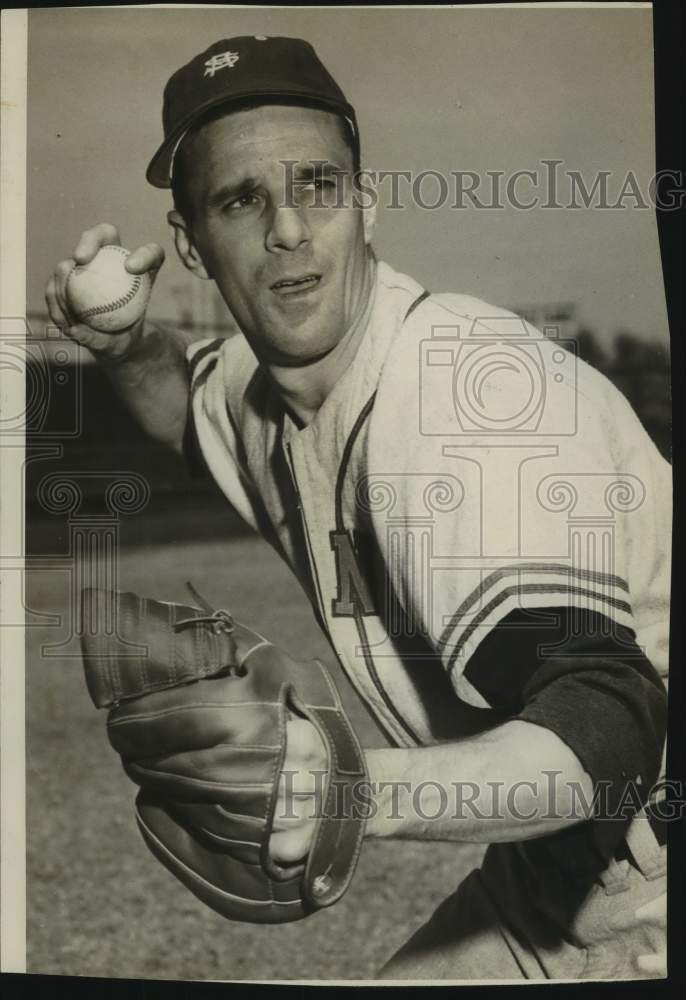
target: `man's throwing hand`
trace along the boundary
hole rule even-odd
[[[108,223],[101,223],[83,232],[70,256],[57,264],[47,284],[45,294],[46,303],[51,320],[73,340],[92,351],[101,360],[114,360],[127,354],[142,334],[147,302],[142,302],[140,313],[126,330],[113,334],[96,330],[87,324],[78,321],[70,304],[67,289],[69,276],[75,267],[90,264],[104,245],[120,245],[120,237],[116,227]],[[153,282],[164,261],[164,250],[157,243],[148,243],[132,252],[126,260],[125,268],[132,275],[148,274]]]

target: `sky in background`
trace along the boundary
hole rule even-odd
[[[82,229],[102,220],[116,223],[128,248],[150,241],[160,242],[169,255],[157,283],[149,314],[158,318],[177,314],[179,295],[191,294],[191,277],[177,261],[165,220],[171,196],[146,184],[144,171],[161,138],[161,91],[170,73],[215,41],[240,34],[284,34],[309,39],[358,112],[365,166],[378,170],[496,171],[537,170],[544,159],[558,159],[590,181],[598,170],[614,171],[609,187],[616,197],[626,172],[632,169],[645,192],[654,169],[652,34],[650,9],[310,9],[194,9],[42,9],[29,12],[28,223],[28,311],[43,311],[43,288],[55,262],[69,254]],[[379,256],[435,291],[465,292],[492,303],[516,307],[541,302],[575,302],[579,318],[606,339],[620,327],[666,343],[668,332],[654,212],[633,207],[630,199],[623,210],[527,211],[407,207],[379,212],[375,245]],[[426,199],[436,193],[427,183]]]

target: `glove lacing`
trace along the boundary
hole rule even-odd
[[[174,631],[179,632],[189,626],[202,625],[210,628],[215,635],[233,633],[235,629],[234,619],[226,609],[214,609],[199,593],[188,580],[185,585],[200,608],[205,611],[205,615],[179,620],[174,623]],[[241,664],[230,664],[224,668],[229,675],[244,676],[248,670]]]
[[[210,625],[215,634],[225,633],[229,634],[233,632],[235,627],[234,619],[226,609],[214,609],[198,592],[188,580],[185,585],[194,599],[206,613],[206,615],[180,620],[174,623],[174,630],[177,632],[190,625],[201,624]]]

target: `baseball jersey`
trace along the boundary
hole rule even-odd
[[[309,424],[298,427],[243,337],[194,343],[188,350],[194,432],[208,468],[239,516],[273,545],[298,578],[347,675],[393,741],[399,746],[420,746],[469,735],[516,716],[550,727],[571,745],[594,780],[636,778],[645,785],[657,777],[666,719],[663,678],[667,671],[671,472],[622,394],[549,331],[547,337],[513,313],[462,294],[428,294],[417,282],[379,261],[366,332],[355,357]]]

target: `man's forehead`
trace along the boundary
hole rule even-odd
[[[232,154],[236,155],[282,148],[285,153],[299,151],[301,155],[309,156],[308,148],[318,155],[322,153],[335,153],[345,146],[345,127],[341,119],[334,113],[321,109],[291,105],[271,105],[267,104],[240,110],[231,109],[207,122],[197,130],[193,144],[202,147],[204,152],[210,147],[212,151],[224,156]]]

